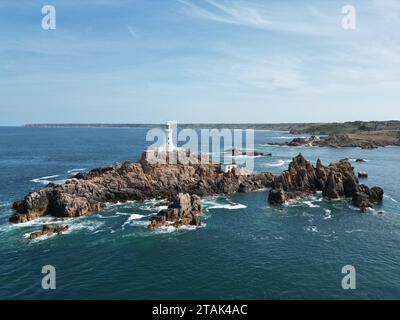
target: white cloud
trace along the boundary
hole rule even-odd
[[[196,5],[190,0],[176,0],[181,4],[185,13],[195,18],[222,23],[264,30],[279,31],[289,33],[313,35],[322,35],[332,33],[332,22],[335,22],[334,17],[325,15],[312,6],[305,6],[299,11],[293,10],[292,6],[282,5],[281,8],[274,6],[273,8],[264,3],[257,3],[250,1],[231,1],[205,0],[203,6]]]

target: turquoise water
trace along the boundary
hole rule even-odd
[[[25,234],[39,229],[46,219],[19,225],[9,225],[8,219],[12,202],[24,196],[27,192],[41,188],[50,181],[62,182],[72,173],[128,159],[136,162],[145,146],[146,129],[58,129],[0,128],[0,299],[32,298],[41,299],[57,298],[66,299],[265,299],[400,299],[400,192],[398,187],[400,148],[388,148],[373,150],[347,149],[270,147],[264,144],[273,141],[282,141],[293,138],[285,132],[256,132],[256,149],[274,153],[272,158],[256,158],[256,170],[278,173],[286,169],[289,160],[300,152],[313,162],[319,157],[326,163],[344,158],[363,158],[369,161],[361,164],[353,162],[357,172],[365,169],[370,175],[365,184],[383,186],[386,194],[382,205],[366,214],[359,213],[348,201],[330,202],[324,200],[318,195],[310,200],[291,204],[278,209],[268,207],[266,191],[203,200],[205,226],[200,228],[151,232],[145,229],[149,216],[157,212],[152,201],[109,206],[103,213],[68,221],[72,230],[65,235],[28,241]],[[46,291],[41,288],[41,266],[50,264],[57,268],[57,290]],[[342,266],[354,265],[357,271],[357,290],[346,291],[341,288]],[[378,215],[376,211],[384,211],[385,215]]]

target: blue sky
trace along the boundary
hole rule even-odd
[[[72,122],[163,122],[171,119],[183,122],[309,122],[400,119],[400,1],[394,0],[329,1],[183,0],[61,0],[1,0],[0,5],[0,125],[53,122],[57,123]],[[47,4],[55,5],[57,12],[57,30],[46,31],[41,28],[41,7]],[[341,28],[342,5],[353,4],[357,11],[357,29],[349,31]]]

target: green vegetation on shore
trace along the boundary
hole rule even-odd
[[[310,124],[296,124],[290,127],[290,132],[293,134],[303,134],[326,135],[335,135],[352,134],[361,133],[384,132],[390,132],[388,131],[400,132],[400,121],[394,120],[390,121],[371,121],[367,122],[363,121],[359,121],[339,123],[332,123]]]

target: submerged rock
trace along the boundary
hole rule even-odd
[[[368,173],[364,171],[360,171],[359,173],[358,171],[358,177],[361,178],[368,178]]]
[[[31,233],[29,237],[29,240],[32,240],[42,236],[55,234],[60,235],[69,230],[69,226],[58,226],[48,225],[44,225],[42,228],[42,230]]]
[[[225,152],[232,155],[233,156],[246,156],[255,157],[264,156],[262,157],[272,156],[272,153],[266,153],[258,151],[243,151],[236,148],[231,148],[233,149],[229,149],[225,150]]]
[[[148,226],[149,229],[157,229],[166,226],[171,226],[179,228],[179,227],[191,225],[194,226],[200,226],[202,222],[198,216],[201,214],[202,210],[199,196],[180,193],[175,198],[172,204],[166,209],[160,211],[157,215],[150,218],[150,223]]]

